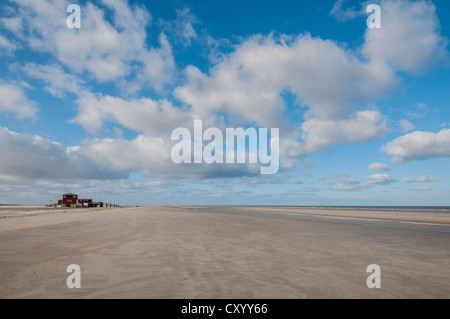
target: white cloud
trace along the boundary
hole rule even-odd
[[[104,122],[111,121],[142,134],[130,142],[121,138],[92,140],[81,146],[64,150],[91,163],[108,163],[109,167],[121,173],[137,170],[169,171],[174,168],[165,162],[170,151],[166,137],[176,126],[190,127],[195,117],[216,125],[280,127],[282,132],[280,150],[284,167],[293,168],[301,156],[319,152],[333,145],[345,143],[362,143],[383,137],[387,130],[386,120],[378,110],[360,110],[396,88],[400,78],[394,70],[413,72],[425,69],[441,53],[444,40],[438,34],[438,23],[433,5],[422,0],[409,7],[401,0],[383,2],[383,27],[387,30],[400,24],[400,29],[390,34],[382,30],[368,30],[362,50],[364,59],[360,57],[359,50],[351,51],[340,46],[335,42],[305,35],[294,37],[284,35],[252,36],[235,47],[234,52],[224,55],[207,73],[192,65],[185,68],[185,83],[174,90],[174,96],[186,105],[179,108],[169,101],[144,98],[127,99],[89,92],[83,85],[92,78],[100,82],[112,81],[129,94],[134,93],[146,85],[160,92],[173,81],[176,68],[171,46],[166,34],[159,34],[159,47],[149,47],[146,31],[151,22],[151,16],[143,6],[137,5],[130,7],[125,0],[103,0],[101,7],[88,3],[82,7],[83,16],[82,29],[68,30],[63,19],[58,19],[68,3],[64,0],[13,0],[20,8],[20,16],[1,20],[10,30],[17,29],[18,38],[27,43],[33,50],[50,53],[56,58],[55,64],[47,65],[28,64],[22,68],[29,76],[47,82],[46,90],[56,97],[62,97],[67,92],[77,95],[78,114],[73,121],[92,133],[100,129]],[[253,168],[232,166],[221,169],[215,167],[177,168],[171,172],[211,174],[253,174]],[[286,102],[282,96],[286,91],[296,96],[299,106],[307,109],[303,121],[286,124]],[[198,36],[193,26],[195,20],[189,11],[179,11],[178,15],[183,18],[179,25],[188,43]],[[386,183],[385,174],[371,176],[369,183]],[[413,27],[406,17],[418,17]],[[401,122],[405,127],[412,123]],[[399,17],[394,14],[401,9]],[[24,28],[18,26],[19,19]]]
[[[141,135],[130,141],[121,139],[94,139],[80,149],[79,152],[87,156],[90,160],[98,165],[106,165],[111,169],[118,172],[122,171],[130,173],[136,171],[151,171],[155,173],[163,173],[162,168],[171,166],[170,150],[170,146],[166,141],[161,138],[154,138]]]
[[[396,181],[388,174],[376,174],[368,176],[364,178],[365,182],[364,183],[349,177],[343,173],[334,173],[329,176],[340,179],[336,186],[335,183],[329,181],[325,184],[329,185],[324,187],[325,190],[342,191],[358,191],[368,189],[378,185],[387,185]]]
[[[359,183],[355,184],[342,184],[334,186],[328,186],[323,189],[327,190],[344,191],[358,191],[366,189],[370,187],[368,184],[364,184]]]
[[[421,176],[420,178],[419,176],[418,182],[423,183],[433,182],[437,182],[439,180],[436,177],[432,176]]]
[[[85,179],[97,179],[127,177],[123,172],[112,171],[110,167],[101,162],[94,166],[92,161],[82,153],[79,153],[79,148],[65,148],[60,144],[38,136],[29,136],[20,134],[10,131],[4,127],[0,127],[0,148],[3,150],[9,150],[2,153],[2,159],[0,162],[0,175],[27,178],[57,179],[62,178]]]
[[[380,113],[376,111],[369,110],[365,111],[357,112],[347,119],[337,120],[322,120],[318,118],[314,118],[306,121],[302,124],[302,128],[303,132],[302,136],[304,140],[303,151],[308,154],[318,152],[331,145],[347,143],[360,143],[383,137],[387,131],[386,120],[382,117]]]
[[[75,180],[79,179],[100,180],[127,179],[131,173],[140,172],[152,177],[179,178],[208,177],[206,178],[223,177],[255,176],[260,174],[260,164],[204,165],[175,165],[171,158],[171,149],[174,143],[170,141],[170,137],[153,137],[141,135],[132,140],[105,138],[96,138],[84,141],[78,146],[64,147],[59,143],[37,136],[31,136],[16,133],[0,126],[0,149],[9,150],[3,153],[0,163],[0,178],[41,179],[53,180],[64,179]]]
[[[185,69],[186,83],[173,91],[177,98],[191,107],[193,112],[202,119],[216,118],[216,122],[223,122],[222,116],[226,113],[227,125],[236,126],[249,124],[264,127],[277,127],[281,128],[283,138],[280,142],[280,151],[284,167],[294,167],[301,156],[321,151],[331,145],[345,143],[361,143],[382,137],[387,130],[385,120],[378,111],[369,110],[352,113],[358,104],[369,102],[391,90],[398,83],[398,79],[387,65],[364,63],[360,61],[349,52],[339,47],[333,42],[311,37],[307,35],[294,38],[281,35],[277,40],[273,35],[252,37],[238,46],[234,52],[227,55],[206,74],[194,66],[189,66]],[[298,127],[289,127],[284,120],[285,102],[281,95],[286,91],[293,93],[308,110],[305,115],[305,122]]]
[[[132,100],[127,100],[106,95],[96,94],[85,92],[80,97],[77,102],[79,106],[79,111],[73,122],[77,123],[90,132],[94,132],[98,130],[102,127],[104,121],[111,121],[122,125],[132,130],[144,133],[151,136],[160,136],[171,132],[178,127],[191,127],[194,122],[193,114],[185,110],[172,105],[171,103],[165,100],[157,101],[147,98]]]
[[[15,43],[12,42],[8,39],[0,34],[0,55],[3,54],[9,55],[15,51],[18,47]]]
[[[393,180],[389,174],[375,174],[367,177],[364,179],[366,180],[371,184],[387,184],[393,182],[395,181]]]
[[[148,48],[146,29],[151,20],[151,16],[143,6],[135,5],[131,8],[125,0],[102,0],[103,5],[107,7],[106,11],[90,3],[82,6],[82,29],[74,30],[68,29],[65,22],[61,17],[69,3],[65,0],[45,0],[37,2],[30,0],[14,0],[20,8],[20,16],[23,20],[24,30],[17,35],[34,50],[51,53],[66,67],[79,74],[87,72],[99,82],[116,81],[124,86],[122,79],[128,78],[135,91],[145,85],[160,91],[173,80],[175,65],[170,45],[164,35],[160,35],[160,48]],[[111,23],[105,18],[105,13],[111,12],[113,17]],[[134,84],[136,80],[140,86]]]
[[[175,95],[182,101],[191,105],[195,111],[206,116],[215,112],[226,111],[234,118],[254,122],[260,125],[279,125],[281,114],[284,107],[284,102],[280,95],[285,90],[291,91],[309,108],[310,114],[326,119],[333,119],[346,116],[356,107],[356,103],[364,103],[378,97],[396,85],[397,79],[389,69],[381,65],[364,64],[331,41],[326,41],[308,36],[301,36],[295,39],[282,38],[278,42],[272,37],[255,36],[240,45],[235,52],[226,57],[223,62],[212,68],[209,76],[192,66],[186,68],[187,84],[175,90]]]
[[[191,11],[189,7],[185,6],[181,8],[176,9],[176,17],[175,21],[165,23],[166,29],[170,32],[174,34],[175,40],[181,42],[185,46],[189,46],[193,40],[198,39],[199,35],[195,29],[194,25],[199,23],[199,21],[195,15]]]
[[[421,183],[425,183],[438,182],[438,180],[436,177],[432,176],[422,176],[418,178],[410,178],[408,177],[403,179],[403,182],[408,183],[417,183],[415,182]]]
[[[386,123],[379,112],[369,110],[353,113],[358,105],[371,102],[391,91],[400,81],[394,70],[413,72],[421,71],[432,65],[436,58],[444,53],[446,40],[439,35],[439,22],[432,4],[422,1],[409,6],[404,0],[382,1],[383,21],[383,30],[367,30],[362,50],[367,60],[361,60],[351,52],[340,47],[335,43],[306,35],[295,38],[282,35],[277,39],[273,36],[254,36],[245,41],[206,74],[192,65],[185,69],[187,80],[185,85],[175,89],[175,96],[192,107],[196,114],[203,118],[225,113],[232,124],[253,123],[257,125],[274,127],[283,126],[282,113],[285,107],[281,94],[286,90],[294,94],[307,109],[300,136],[288,132],[280,146],[294,157],[320,151],[333,144],[364,142],[381,137],[387,132]],[[413,130],[413,124],[404,120],[399,123],[404,130]],[[343,1],[338,1],[331,13],[342,12]],[[344,16],[357,16],[359,10],[344,10]],[[407,19],[401,19],[396,15],[400,9],[400,16],[417,18],[413,22]],[[389,33],[392,27],[397,32]]]
[[[67,73],[58,65],[41,65],[30,63],[23,66],[22,70],[28,75],[33,78],[37,79],[42,80],[48,83],[48,86],[45,87],[45,90],[49,92],[52,96],[59,97],[63,97],[67,91],[68,92],[78,95],[84,90],[81,85],[83,82],[80,78],[75,75]]]
[[[440,25],[436,12],[436,6],[430,1],[421,0],[417,1],[395,0],[385,0],[380,3],[382,14],[382,25],[380,29],[367,29],[365,36],[365,42],[362,51],[371,61],[376,62],[386,63],[398,70],[411,73],[416,73],[424,71],[438,61],[444,59],[447,54],[445,48],[448,41],[439,35]]]
[[[0,83],[0,113],[11,113],[22,119],[27,118],[34,118],[38,111],[33,102],[32,102],[27,98],[23,89],[15,85],[8,84],[4,83]]]
[[[356,9],[358,8],[353,7],[344,9],[343,7],[345,0],[337,0],[334,4],[330,12],[330,15],[335,17],[338,21],[345,21],[353,19],[360,16],[364,14],[364,12],[362,8]]]
[[[0,23],[8,30],[13,33],[18,33],[23,32],[23,21],[21,17],[19,16],[15,17],[9,18],[2,18],[0,19]]]
[[[422,160],[438,157],[450,157],[450,129],[443,129],[437,133],[418,131],[402,136],[388,143],[383,149],[388,154],[393,156],[393,162],[403,162],[417,159]]]
[[[414,124],[407,120],[405,119],[403,119],[399,121],[400,128],[404,131],[402,132],[409,132],[415,129],[416,128]]]
[[[143,84],[148,83],[152,87],[158,91],[162,91],[167,83],[171,83],[176,69],[176,65],[172,54],[172,50],[167,37],[162,33],[159,38],[160,48],[152,49],[149,51],[142,54],[142,59],[144,66],[142,74],[138,75],[137,79],[141,81]]]
[[[77,76],[66,72],[63,68],[57,65],[46,65],[28,64],[21,68],[31,77],[45,81],[48,85],[44,88],[55,97],[62,97],[68,92],[75,94],[78,98],[75,103],[78,104],[78,115],[71,121],[80,125],[88,131],[94,133],[102,128],[104,121],[110,121],[122,125],[126,128],[152,136],[159,136],[167,134],[177,127],[188,127],[192,126],[194,119],[193,114],[185,109],[176,107],[166,100],[156,101],[148,98],[136,99],[125,99],[106,95],[90,93],[88,89],[84,87],[84,81]]]
[[[389,167],[388,165],[384,163],[380,163],[376,162],[369,165],[368,170],[371,171],[389,171]]]

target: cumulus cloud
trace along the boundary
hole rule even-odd
[[[388,174],[376,174],[368,176],[363,179],[366,182],[362,182],[349,177],[345,174],[341,173],[335,173],[330,176],[339,178],[338,183],[331,182],[327,182],[327,186],[324,187],[325,190],[342,191],[357,191],[369,189],[378,185],[387,185],[396,181]]]
[[[418,182],[423,183],[433,182],[437,182],[439,180],[436,177],[432,176],[421,176],[420,178],[419,176]]]
[[[328,175],[334,179],[338,179],[336,183],[333,181],[327,181],[326,184],[327,186],[324,187],[325,190],[340,191],[358,191],[370,188],[372,186],[368,183],[362,183],[359,181],[348,176],[347,174],[339,172],[335,172]]]
[[[408,177],[403,179],[403,182],[408,183],[426,183],[437,182],[438,180],[436,177],[432,176],[422,176],[418,178],[410,178]]]
[[[173,91],[177,98],[191,107],[193,112],[201,118],[219,118],[226,114],[227,124],[234,126],[249,124],[264,127],[280,127],[283,137],[280,142],[280,153],[283,157],[282,164],[292,168],[300,157],[321,151],[331,145],[346,143],[361,143],[382,137],[387,131],[385,119],[377,110],[353,112],[359,103],[368,102],[381,96],[397,85],[398,79],[386,65],[367,64],[360,61],[349,52],[339,47],[336,43],[307,35],[291,38],[283,36],[279,38],[270,35],[252,37],[238,46],[236,50],[224,57],[223,61],[212,67],[208,74],[201,71],[196,66],[189,66],[185,69],[186,83]],[[282,94],[287,91],[295,95],[302,106],[307,109],[304,122],[297,127],[289,127],[286,123],[283,113],[286,107]]]
[[[410,5],[404,0],[382,1],[383,19],[383,28],[379,30],[367,30],[362,50],[365,60],[359,59],[355,54],[338,46],[335,42],[304,35],[298,37],[254,36],[237,46],[235,51],[226,56],[206,73],[193,66],[185,68],[186,84],[175,89],[174,94],[178,99],[191,106],[195,113],[204,118],[226,113],[230,122],[234,124],[251,123],[262,126],[286,126],[282,119],[285,102],[281,96],[284,91],[288,91],[296,96],[300,104],[308,109],[298,135],[289,132],[280,146],[294,156],[301,156],[320,151],[331,145],[346,143],[360,143],[383,137],[387,130],[386,123],[379,112],[371,110],[354,112],[357,106],[374,100],[389,93],[400,81],[395,71],[418,72],[430,67],[437,58],[445,55],[446,40],[439,35],[439,25],[433,4],[421,0]],[[343,1],[338,1],[331,13],[342,12]],[[404,121],[399,123],[404,130],[413,130],[412,123]],[[346,10],[348,16],[356,15],[358,10]]]
[[[79,148],[65,148],[60,144],[38,136],[29,136],[16,133],[0,126],[0,148],[3,150],[9,150],[2,153],[2,159],[0,162],[0,174],[3,176],[11,176],[25,178],[31,178],[54,179],[63,178],[86,179],[104,179],[126,177],[128,174],[121,173],[116,170],[111,170],[109,166],[99,163],[99,165],[93,165],[93,161],[89,160],[85,155],[78,152]]]
[[[167,137],[155,137],[140,135],[131,140],[107,138],[95,138],[83,141],[80,145],[65,147],[59,143],[36,135],[32,136],[20,134],[0,126],[0,148],[8,151],[3,153],[0,163],[0,177],[5,178],[61,180],[61,179],[76,180],[104,180],[127,179],[131,173],[140,172],[150,177],[177,178],[192,178],[196,177],[205,178],[255,176],[260,174],[260,164],[240,164],[220,165],[194,164],[178,165],[174,164],[171,158],[171,150],[174,143]]]
[[[42,80],[47,83],[45,89],[54,96],[58,97],[62,97],[69,92],[75,94],[79,98],[75,101],[78,105],[78,115],[71,121],[80,125],[89,132],[94,133],[101,129],[105,121],[109,121],[119,124],[133,131],[144,133],[151,136],[159,136],[167,134],[177,127],[188,127],[192,126],[194,119],[194,115],[186,109],[176,107],[166,100],[157,101],[149,98],[135,99],[126,99],[105,95],[91,93],[84,85],[84,81],[78,76],[68,73],[61,67],[57,65],[39,65],[31,63],[26,65],[21,69],[28,75],[33,78]]]
[[[302,146],[305,153],[313,153],[318,152],[331,145],[347,143],[358,143],[367,142],[374,139],[383,137],[387,130],[386,121],[378,111],[369,110],[365,111],[357,112],[347,119],[337,120],[324,120],[317,118],[305,121],[302,125],[304,145]]]
[[[71,74],[67,73],[61,66],[57,65],[40,65],[33,63],[29,63],[22,67],[22,70],[28,75],[33,78],[41,80],[47,83],[45,90],[53,96],[58,97],[63,97],[67,92],[72,93],[77,95],[81,94],[84,90],[82,86],[83,82],[78,76]]]
[[[450,129],[442,129],[440,132],[436,133],[420,131],[413,132],[398,138],[388,143],[383,149],[386,153],[393,156],[393,162],[404,162],[412,160],[423,160],[438,157],[450,157]]]
[[[106,138],[102,139],[96,138],[88,141],[75,149],[76,154],[80,154],[96,165],[103,165],[107,166],[114,171],[124,173],[142,172],[151,177],[200,178],[205,178],[253,176],[260,175],[260,164],[229,164],[225,165],[217,164],[188,164],[178,165],[173,162],[171,156],[171,150],[176,141],[171,141],[169,136],[157,137],[153,137],[142,134],[131,140]]]
[[[152,136],[160,136],[168,134],[178,127],[192,127],[194,119],[193,114],[185,110],[172,105],[169,101],[165,100],[157,101],[147,98],[133,100],[129,100],[100,94],[93,94],[85,91],[80,97],[78,101],[79,109],[78,115],[72,121],[82,126],[90,132],[95,132],[100,129],[105,121],[111,121],[122,125],[132,130]]]
[[[289,40],[282,37],[278,41],[272,36],[255,36],[241,44],[235,52],[226,57],[224,61],[211,69],[209,76],[193,66],[186,68],[187,84],[174,90],[176,97],[193,107],[198,113],[206,115],[220,111],[225,111],[242,120],[253,121],[261,125],[279,125],[281,113],[284,107],[284,102],[280,95],[285,89],[295,94],[310,111],[310,115],[328,119],[344,117],[356,107],[356,103],[367,102],[381,95],[397,83],[397,79],[390,69],[362,63],[349,52],[339,47],[335,43],[306,35]]]
[[[132,172],[143,172],[156,176],[166,175],[183,176],[183,168],[172,163],[170,156],[171,144],[168,140],[140,135],[133,140],[98,138],[83,141],[80,145],[65,147],[59,143],[36,135],[24,135],[12,131],[0,126],[0,148],[9,151],[3,152],[0,164],[0,176],[6,177],[56,180],[60,179],[101,180],[126,179]],[[191,174],[212,174],[209,172],[205,172],[203,167],[196,167]],[[184,176],[191,175],[184,172]]]
[[[371,184],[387,184],[393,182],[395,181],[393,180],[389,174],[376,174],[368,176],[364,179],[366,180]]]
[[[146,29],[151,20],[151,16],[143,6],[135,5],[131,8],[126,0],[102,0],[105,10],[90,3],[82,6],[82,29],[68,29],[65,22],[65,16],[61,17],[70,2],[65,0],[45,0],[37,2],[30,0],[12,0],[19,6],[20,14],[24,28],[16,35],[24,41],[34,50],[53,54],[67,69],[80,74],[87,72],[98,81],[102,82],[123,80],[125,78],[132,82],[137,81],[142,85],[146,85],[159,91],[172,81],[175,65],[170,46],[165,36],[161,34],[159,43],[160,47],[148,48]],[[105,17],[105,13],[111,13],[113,21],[109,22]],[[13,28],[11,20],[19,17],[8,17],[7,23]]]
[[[448,41],[440,35],[440,24],[436,12],[436,6],[430,1],[385,0],[380,3],[382,14],[382,27],[379,29],[367,29],[365,36],[365,43],[362,49],[363,54],[369,59],[374,62],[387,63],[396,70],[411,73],[417,73],[422,72],[432,66],[436,61],[440,61],[447,56],[446,48]]]
[[[81,30],[68,30],[63,19],[59,18],[69,2],[64,0],[11,0],[19,7],[20,15],[2,19],[2,23],[8,30],[17,32],[17,38],[34,50],[51,54],[56,60],[49,65],[26,64],[22,69],[28,76],[47,82],[46,90],[55,97],[63,97],[67,93],[75,94],[79,112],[73,121],[93,134],[109,121],[137,132],[139,137],[129,141],[121,138],[111,139],[93,139],[80,146],[69,148],[54,148],[63,155],[54,157],[67,162],[80,158],[92,167],[101,163],[122,175],[136,170],[211,175],[253,174],[257,169],[245,166],[207,167],[192,166],[172,167],[167,157],[170,152],[167,134],[177,127],[190,127],[194,119],[202,119],[214,125],[276,127],[281,129],[280,149],[281,161],[284,167],[293,168],[302,156],[322,151],[330,146],[345,143],[362,143],[383,137],[387,131],[386,118],[370,105],[396,88],[400,82],[398,71],[413,73],[423,71],[444,54],[446,41],[439,34],[439,25],[433,3],[419,0],[410,5],[404,0],[382,1],[383,28],[379,30],[367,30],[362,50],[349,50],[333,41],[313,37],[307,34],[297,36],[255,35],[243,40],[231,53],[223,54],[207,72],[191,64],[183,70],[184,82],[173,90],[173,96],[178,100],[142,98],[126,98],[91,92],[84,85],[84,81],[93,80],[94,84],[112,81],[130,95],[147,85],[160,93],[173,81],[176,66],[170,42],[164,33],[160,34],[158,47],[149,47],[146,31],[152,20],[150,13],[141,5],[130,6],[126,0],[103,0],[99,6],[88,3],[83,6],[83,21]],[[186,44],[197,37],[193,15],[187,10],[177,12],[181,19],[179,29],[184,30]],[[294,95],[299,108],[305,110],[304,118],[294,123],[286,121],[287,106],[283,93]],[[396,140],[387,145],[388,153],[407,161],[408,155],[398,151],[402,143]],[[387,183],[390,177],[386,173],[368,177],[368,184]],[[11,112],[12,106],[19,103],[0,104],[0,110]],[[343,1],[337,1],[336,8],[342,10]],[[344,10],[349,18],[356,10]],[[179,102],[184,103],[183,107],[174,106]],[[31,109],[32,104],[20,103]],[[343,181],[344,186],[353,185]]]
[[[21,87],[14,85],[0,82],[0,113],[11,113],[22,119],[27,118],[34,118],[38,110],[35,106],[26,96],[24,91]]]
[[[389,167],[388,165],[384,163],[380,163],[376,162],[369,165],[368,170],[371,171],[389,171]]]

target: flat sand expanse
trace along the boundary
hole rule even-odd
[[[251,207],[136,207],[97,209],[65,209],[0,207],[0,298],[436,298],[450,298],[450,214],[361,211],[338,209]],[[370,263],[381,266],[381,289],[370,289],[366,287],[367,267]],[[81,268],[81,289],[68,289],[66,267],[71,264],[78,264]]]

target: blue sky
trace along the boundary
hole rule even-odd
[[[307,1],[217,1],[141,1],[109,0],[87,1],[43,0],[9,0],[0,2],[0,203],[43,204],[57,200],[64,191],[95,198],[101,189],[102,200],[141,205],[147,204],[384,205],[449,205],[450,183],[450,63],[447,44],[450,33],[450,5],[447,0],[424,1],[392,0],[373,1],[333,0]],[[235,127],[280,128],[280,171],[274,175],[260,175],[258,170],[248,164],[200,165],[175,165],[171,160],[171,132],[178,127],[192,128],[194,119],[202,119],[205,127]],[[368,29],[366,8],[372,2],[381,7],[381,29]],[[73,2],[81,7],[81,29],[68,29],[66,8]]]

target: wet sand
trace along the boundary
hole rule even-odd
[[[450,298],[450,214],[332,209],[253,207],[133,207],[90,209],[68,209],[0,207],[0,298]],[[81,268],[81,289],[68,289],[66,267],[71,264],[78,264]],[[366,267],[371,264],[378,264],[381,268],[381,289],[368,289]]]

